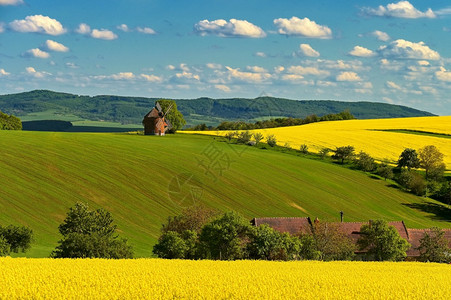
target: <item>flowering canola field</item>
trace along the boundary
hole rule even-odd
[[[175,299],[335,299],[451,299],[451,291],[450,287],[451,269],[450,265],[429,263],[326,262],[301,261],[293,262],[245,261],[195,261],[148,259],[124,260],[80,259],[46,259],[0,258],[0,299]]]
[[[265,137],[270,134],[274,134],[279,145],[289,144],[291,148],[299,149],[300,145],[305,144],[309,147],[309,151],[318,152],[322,147],[332,148],[350,145],[355,147],[357,153],[363,151],[380,160],[396,161],[401,153],[406,148],[418,149],[427,145],[434,145],[445,155],[444,160],[448,170],[451,170],[451,116],[442,116],[440,117],[427,117],[384,119],[356,120],[321,122],[298,126],[254,130],[250,132],[261,132]],[[441,136],[421,135],[412,133],[390,132],[381,130],[411,130],[434,133],[449,136]],[[226,131],[217,132],[209,131],[196,133],[225,135]]]

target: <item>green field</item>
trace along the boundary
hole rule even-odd
[[[48,256],[59,238],[57,227],[65,217],[66,211],[78,201],[88,202],[92,208],[103,207],[111,212],[119,227],[121,235],[126,236],[134,246],[137,256],[150,256],[152,247],[167,216],[179,213],[183,207],[193,204],[191,195],[195,195],[195,200],[222,211],[233,209],[238,211],[248,218],[270,216],[308,216],[333,221],[339,220],[339,210],[345,211],[345,221],[363,221],[372,218],[383,218],[387,220],[404,220],[408,227],[451,227],[451,222],[440,221],[449,213],[449,209],[435,201],[418,197],[388,186],[390,183],[329,163],[247,146],[231,145],[207,136],[180,134],[161,137],[122,133],[71,133],[0,131],[0,224],[21,224],[30,226],[35,232],[36,242],[26,256],[37,257]],[[183,184],[183,178],[189,178],[188,184]],[[179,189],[175,178],[181,179]]]

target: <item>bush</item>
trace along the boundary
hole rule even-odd
[[[243,131],[238,135],[237,140],[237,142],[240,143],[244,144],[248,144],[251,139],[252,135],[249,131]]]
[[[186,253],[188,248],[184,240],[180,236],[177,232],[169,231],[160,236],[157,244],[154,245],[153,250],[154,254],[161,258],[172,259],[180,259],[185,258]]]
[[[7,255],[11,252],[17,253],[19,252],[26,252],[31,246],[33,239],[33,232],[29,227],[9,225],[5,227],[0,226],[0,240],[1,238],[0,247],[0,255]]]
[[[359,169],[364,171],[369,172],[373,171],[375,167],[375,160],[368,154],[362,151],[356,156],[355,162],[357,166]]]
[[[392,179],[394,175],[393,172],[393,168],[388,165],[389,164],[383,163],[379,165],[376,172],[377,172],[378,175],[384,178],[385,179],[383,180]]]
[[[438,228],[433,228],[428,232],[427,230],[424,235],[420,240],[420,246],[417,248],[420,252],[420,260],[424,262],[430,262],[447,263],[451,262],[451,250],[448,246],[448,242],[444,235],[445,232]]]
[[[349,159],[353,157],[354,155],[354,147],[349,145],[347,146],[337,147],[335,151],[334,149],[333,152],[336,154],[332,155],[333,160],[334,159],[341,160],[341,164],[343,164],[346,159]]]
[[[323,159],[327,156],[330,151],[330,149],[328,148],[322,148],[319,152],[320,158]]]
[[[4,113],[0,111],[0,130],[22,130],[22,123],[20,119],[19,118],[12,115],[9,115]]]
[[[275,135],[271,134],[272,135],[268,135],[266,139],[267,140],[267,144],[272,147],[276,146],[277,145],[277,141]]]
[[[262,134],[258,132],[257,132],[253,134],[253,137],[255,141],[255,145],[257,145],[262,141],[264,137],[263,134]]]
[[[308,146],[306,144],[302,144],[300,147],[300,152],[304,154],[308,154]]]

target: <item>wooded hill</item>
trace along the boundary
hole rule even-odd
[[[404,106],[373,102],[354,102],[323,100],[304,100],[300,101],[273,97],[261,97],[253,99],[238,98],[222,99],[201,98],[195,99],[175,99],[178,107],[185,117],[188,126],[204,123],[208,125],[217,125],[223,121],[254,121],[279,117],[305,118],[310,115],[315,114],[319,116],[348,110],[358,119],[407,117],[426,116],[432,116],[433,114]],[[101,95],[92,97],[42,90],[36,90],[28,92],[5,95],[0,95],[0,110],[20,117],[32,113],[54,111],[56,115],[73,115],[86,120],[119,122],[125,124],[140,124],[144,115],[152,108],[157,98],[132,97]]]

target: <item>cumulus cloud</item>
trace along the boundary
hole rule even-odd
[[[374,31],[370,34],[378,39],[378,40],[383,41],[389,41],[391,39],[389,35],[387,33],[377,30]]]
[[[80,67],[76,64],[71,62],[66,62],[65,65],[67,68],[76,69],[77,69]]]
[[[423,60],[419,61],[418,60],[418,65],[423,66],[428,66],[431,64],[427,61]]]
[[[135,77],[135,75],[131,72],[121,72],[119,73],[110,75],[110,78],[116,80],[127,80],[134,79]]]
[[[304,81],[304,76],[296,74],[285,74],[282,76],[282,80],[286,81],[297,82]]]
[[[360,81],[362,80],[357,73],[348,71],[344,71],[346,72],[341,72],[340,74],[336,76],[336,80],[338,81],[342,81],[353,82]]]
[[[9,23],[9,27],[13,30],[19,32],[31,32],[47,34],[52,35],[60,35],[66,32],[66,30],[60,22],[47,16],[39,15],[34,15],[32,16],[28,16],[22,20],[15,20]]]
[[[84,23],[81,23],[75,31],[76,32],[80,34],[85,34],[83,35],[89,34],[91,33],[91,29],[89,25]]]
[[[184,71],[180,73],[176,73],[174,78],[177,79],[193,79],[197,81],[201,80],[200,79],[200,76],[196,74],[191,73],[191,72]]]
[[[312,48],[309,44],[300,44],[300,53],[305,56],[310,57],[319,57],[320,55],[320,53]]]
[[[25,56],[41,58],[45,58],[43,59],[50,57],[50,54],[47,52],[43,51],[38,48],[28,50],[25,54]]]
[[[93,29],[91,33],[91,37],[98,39],[109,40],[113,40],[117,38],[118,37],[115,33],[111,31],[106,29],[102,29],[98,30],[99,29]]]
[[[357,57],[371,57],[375,55],[375,54],[372,50],[359,46],[355,46],[349,53],[349,55]]]
[[[10,75],[10,73],[5,71],[3,68],[0,68],[0,78],[2,76],[6,76]]]
[[[436,60],[440,59],[439,53],[429,48],[424,42],[420,42],[416,43],[408,41],[402,39],[398,39],[385,46],[381,46],[378,51],[381,55],[385,57],[389,57],[395,59],[405,59]]]
[[[239,68],[235,69],[232,68],[227,66],[226,68],[228,71],[228,75],[229,79],[234,79],[251,83],[261,83],[271,78],[271,74],[267,73],[263,73],[245,72],[239,70]]]
[[[146,27],[137,27],[136,30],[141,33],[153,35],[157,34],[156,33],[152,28]]]
[[[144,79],[149,82],[161,82],[164,80],[160,77],[155,75],[141,74],[140,73],[140,77]]]
[[[22,0],[0,0],[0,6],[15,5],[23,4],[25,2]]]
[[[125,24],[120,24],[122,25],[118,25],[116,28],[120,30],[125,32],[129,32],[130,31],[129,27]]]
[[[27,74],[28,74],[36,78],[42,78],[46,76],[47,75],[51,75],[50,73],[46,72],[41,72],[37,71],[32,67],[27,67],[26,70]]]
[[[221,84],[214,85],[215,88],[224,92],[228,92],[227,93],[231,91],[231,89],[227,86],[222,84]]]
[[[57,42],[52,40],[47,40],[45,43],[45,48],[50,51],[61,52],[68,52],[69,50],[69,48],[60,43]]]
[[[372,8],[366,7],[362,9],[362,12],[368,15],[373,16],[393,17],[398,18],[407,18],[411,19],[424,18],[436,18],[436,14],[429,8],[424,13],[414,7],[409,1],[400,1],[397,3],[391,3],[386,6],[380,6],[376,8]]]
[[[221,19],[211,21],[205,20],[200,21],[194,25],[194,31],[198,34],[202,36],[209,35],[216,35],[222,37],[233,37],[256,38],[262,38],[266,36],[266,33],[259,27],[245,20],[241,20],[231,19],[227,22],[228,21]]]
[[[256,52],[254,55],[258,57],[262,57],[263,58],[267,57],[266,53],[262,52]]]
[[[206,64],[207,68],[215,70],[216,69],[221,69],[222,67],[222,65],[221,64],[213,63],[208,63]]]
[[[256,73],[267,73],[268,71],[262,67],[258,66],[248,66],[245,68],[249,71]]]
[[[392,81],[387,81],[386,84],[386,86],[392,89],[401,90],[402,90],[402,88],[394,82]]]
[[[444,67],[440,67],[440,70],[436,72],[435,73],[436,78],[441,81],[450,82],[451,82],[451,71],[447,71]]]
[[[326,26],[317,24],[316,22],[311,20],[308,18],[301,19],[294,16],[290,19],[282,18],[278,18],[273,21],[279,32],[277,33],[290,36],[300,36],[312,38],[329,39],[332,37],[332,32],[330,28]]]
[[[330,75],[330,72],[313,67],[294,66],[290,66],[287,70],[288,73],[300,75],[309,75],[322,76],[326,76]]]

